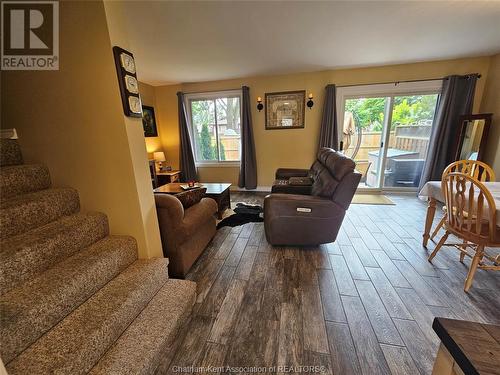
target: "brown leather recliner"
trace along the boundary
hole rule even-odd
[[[173,277],[184,278],[191,267],[204,250],[215,234],[216,232],[216,221],[215,214],[218,209],[217,204],[212,198],[204,198],[198,203],[186,209],[184,209],[179,199],[172,195],[156,193],[154,194],[158,218],[164,256],[169,258],[169,276]]]
[[[328,148],[323,148],[318,151],[317,159],[309,170],[299,169],[278,169],[276,173],[277,182],[273,185],[272,194],[266,197],[264,201],[264,212],[265,230],[267,241],[273,245],[292,245],[311,246],[335,241],[345,215],[361,178],[361,174],[355,170],[355,162],[341,153]],[[294,182],[290,183],[291,178]]]

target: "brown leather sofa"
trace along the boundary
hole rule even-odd
[[[292,245],[311,246],[335,241],[347,209],[351,202],[361,177],[360,173],[355,170],[355,162],[341,153],[328,148],[323,148],[318,151],[317,158],[309,170],[303,169],[278,169],[276,173],[276,181],[273,186],[271,195],[267,196],[264,201],[264,212],[265,230],[267,241],[273,245]],[[291,178],[295,183],[290,183]]]
[[[216,230],[216,221],[215,214],[218,208],[216,202],[210,198],[204,198],[198,203],[186,209],[184,209],[180,201],[175,196],[166,194],[154,194],[158,218],[164,256],[169,258],[169,276],[183,279],[191,267],[204,250],[215,234]]]

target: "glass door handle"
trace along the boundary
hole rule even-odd
[[[384,142],[381,142],[380,147],[381,148],[383,148],[384,144]]]

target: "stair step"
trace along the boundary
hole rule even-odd
[[[92,212],[90,213],[80,213],[69,216],[65,216],[55,221],[25,233],[5,239],[0,241],[0,262],[1,266],[0,279],[0,290],[2,295],[25,281],[50,268],[51,266],[98,241],[109,234],[109,228],[107,218],[103,213]]]
[[[0,166],[18,165],[23,164],[23,160],[21,151],[17,140],[7,139],[0,139]]]
[[[164,258],[154,258],[145,260],[138,260],[105,286],[27,349],[12,361],[6,364],[6,368],[9,374],[85,374],[93,367],[149,302],[168,279],[167,270],[168,259]]]
[[[52,188],[31,193],[4,200],[0,203],[0,238],[6,238],[18,234],[23,233],[53,221],[65,215],[71,215],[79,210],[79,199],[77,191],[72,188]]]
[[[9,362],[21,352],[85,301],[118,274],[137,259],[137,246],[134,238],[126,236],[112,236],[104,239],[58,264],[37,277],[6,294],[0,300],[0,335],[2,342],[0,353],[3,360]]]
[[[190,315],[196,296],[196,283],[188,281],[171,279],[165,284],[151,301],[92,370],[89,374],[116,375],[127,373],[132,374],[153,374],[163,356],[179,331]]]
[[[4,198],[32,192],[49,188],[51,184],[50,175],[46,166],[38,164],[30,164],[26,165],[20,165],[4,167],[0,169],[0,190]]]

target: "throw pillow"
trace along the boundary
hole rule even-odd
[[[200,202],[202,198],[203,198],[205,194],[207,189],[205,188],[197,188],[195,189],[187,190],[187,191],[176,194],[175,197],[179,199],[184,208],[185,209],[186,209]]]

